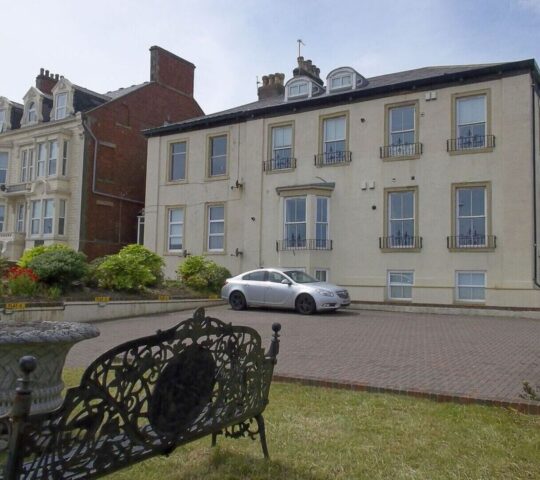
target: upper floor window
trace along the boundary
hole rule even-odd
[[[27,123],[32,123],[37,122],[37,113],[36,104],[35,102],[31,102],[28,106],[27,117]]]
[[[16,232],[20,233],[25,232],[26,207],[25,203],[18,203],[16,209]]]
[[[6,110],[4,109],[0,109],[0,133],[1,133],[6,130]]]
[[[385,157],[400,156],[406,156],[415,155],[419,153],[416,146],[416,105],[405,105],[393,107],[388,109],[388,141],[389,145]]]
[[[480,148],[485,146],[486,134],[486,95],[479,95],[456,99],[456,130],[458,143],[457,148]]]
[[[336,90],[350,88],[352,87],[353,77],[352,73],[344,73],[337,75],[333,76],[330,80],[330,90]]]
[[[58,153],[59,155],[58,140],[51,141],[38,144],[37,149],[37,155],[36,176],[38,177],[55,176],[57,173]],[[30,176],[27,180],[33,180]]]
[[[6,206],[4,205],[0,205],[0,232],[3,232],[4,230],[5,220],[5,216]]]
[[[67,103],[68,93],[64,92],[56,95],[55,100],[55,119],[57,120],[64,119],[67,115]]]
[[[351,161],[347,151],[347,141],[346,137],[347,127],[347,116],[345,115],[329,118],[324,118],[322,124],[322,131],[323,135],[322,142],[322,155],[319,159],[318,165],[329,165],[342,163]]]
[[[5,184],[7,179],[8,157],[8,153],[6,152],[0,152],[0,184]]]
[[[476,246],[486,246],[486,228],[487,224],[486,207],[486,188],[482,186],[477,187],[463,188],[456,188],[456,230],[459,247]]]
[[[184,140],[184,142],[173,143],[171,146],[170,161],[169,176],[169,181],[185,180],[187,143]]]
[[[208,207],[207,215],[208,217],[208,236],[207,247],[208,251],[224,251],[225,222],[225,209],[224,205],[214,205]]]
[[[22,183],[32,181],[34,178],[34,151],[32,148],[28,148],[21,151],[21,159],[20,182]]]
[[[46,199],[42,200],[36,200],[31,202],[31,213],[30,226],[32,235],[50,235],[54,233],[53,230],[54,224],[55,208],[54,199]]]
[[[211,137],[210,140],[209,177],[226,175],[227,169],[227,135],[220,135],[222,136]]]
[[[288,125],[286,126],[272,127],[272,147],[271,158],[272,162],[271,169],[282,169],[293,168],[292,159],[292,125]]]
[[[295,82],[288,86],[288,98],[304,96],[308,96],[309,92],[309,85],[307,81],[302,81],[300,82]]]
[[[415,241],[415,190],[406,190],[404,191],[396,191],[388,192],[388,196],[387,205],[388,205],[387,244],[382,247],[389,248],[412,248],[416,246]]]

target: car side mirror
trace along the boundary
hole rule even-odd
[[[289,287],[292,283],[287,279],[283,279],[281,282],[281,284],[289,285]]]

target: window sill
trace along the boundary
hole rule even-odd
[[[448,248],[448,251],[453,252],[469,252],[467,253],[476,252],[494,252],[496,249],[496,247],[489,247],[485,246],[487,247],[472,247]]]
[[[264,174],[273,174],[286,173],[291,172],[295,170],[295,167],[290,167],[292,168],[283,168],[279,169],[265,170]]]
[[[204,251],[203,254],[206,255],[210,255],[225,256],[226,254],[227,253],[223,250],[224,251]]]
[[[221,175],[209,176],[205,177],[205,181],[209,182],[226,180],[230,179],[228,174],[223,174],[225,175]]]
[[[391,156],[383,158],[382,159],[383,162],[391,162],[409,160],[415,160],[421,158],[420,154],[416,155],[410,155],[406,156],[406,155],[401,156],[395,155],[397,156]]]
[[[461,300],[455,299],[453,303],[457,305],[465,306],[472,305],[478,306],[485,305],[486,301],[484,300]]]
[[[422,249],[417,247],[418,248],[412,247],[398,247],[394,248],[382,248],[380,249],[381,253],[416,253],[421,252]]]
[[[168,180],[165,182],[165,186],[172,185],[186,184],[188,183],[187,179],[182,179],[178,180]]]
[[[462,149],[449,151],[448,154],[452,156],[466,155],[471,154],[489,153],[493,152],[493,151],[495,147],[483,147],[481,148]]]

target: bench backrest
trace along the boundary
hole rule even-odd
[[[179,445],[239,423],[261,414],[268,402],[268,395],[279,343],[278,336],[279,326],[274,326],[274,338],[267,354],[263,351],[260,335],[252,328],[231,325],[205,315],[203,309],[198,309],[193,317],[170,329],[117,346],[96,359],[83,374],[80,386],[68,390],[62,406],[54,412],[28,417],[17,452],[21,477],[28,480],[94,478],[158,454],[168,453]]]

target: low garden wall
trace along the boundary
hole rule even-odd
[[[0,311],[0,320],[5,321],[14,321],[23,322],[40,321],[63,322],[95,322],[130,317],[142,316],[195,309],[199,307],[209,307],[224,304],[223,300],[201,299],[124,301],[110,301],[103,297],[102,301],[68,302],[57,304],[34,306],[22,303],[8,304]]]

